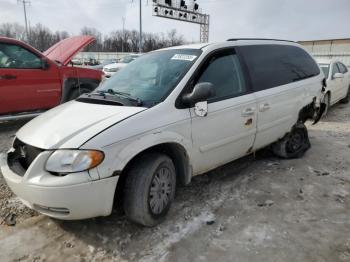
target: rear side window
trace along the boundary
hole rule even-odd
[[[240,49],[246,62],[251,78],[253,87],[255,91],[259,91],[287,84],[318,75],[320,72],[319,68],[315,62],[307,52],[300,48],[295,46],[281,45],[257,45],[255,46],[241,46]]]
[[[348,71],[345,65],[341,63],[338,63],[338,66],[340,70],[340,72],[344,74],[344,73],[348,72]]]

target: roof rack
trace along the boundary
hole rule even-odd
[[[294,41],[290,40],[276,39],[260,38],[231,38],[233,39],[229,39],[226,41],[231,41],[246,40],[262,40],[275,41],[279,41],[290,42],[297,43]]]

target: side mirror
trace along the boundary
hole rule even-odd
[[[45,70],[49,69],[50,65],[47,60],[46,58],[42,58],[41,61],[41,67],[44,71]]]
[[[196,85],[193,90],[192,93],[183,95],[182,100],[186,105],[193,105],[199,102],[203,102],[206,101],[211,97],[215,96],[215,92],[213,84],[208,82],[204,82]]]
[[[344,78],[344,74],[340,73],[336,73],[333,75],[333,79]]]

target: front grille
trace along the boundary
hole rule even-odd
[[[23,176],[30,165],[43,150],[24,143],[18,139],[16,138],[13,145],[14,151],[8,154],[8,164],[11,170],[17,174],[21,176]]]

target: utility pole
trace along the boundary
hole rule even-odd
[[[26,36],[27,40],[26,38],[27,42],[29,39],[29,34],[28,25],[27,18],[26,5],[31,3],[30,2],[29,0],[17,0],[18,3],[22,3],[23,5],[24,16],[25,22]]]
[[[124,53],[124,49],[125,35],[125,19],[126,21],[125,17],[122,17],[122,22],[123,26],[122,31],[122,53]]]
[[[140,27],[139,44],[139,53],[142,53],[142,0],[139,0],[139,5],[140,3],[139,10],[139,17]]]

